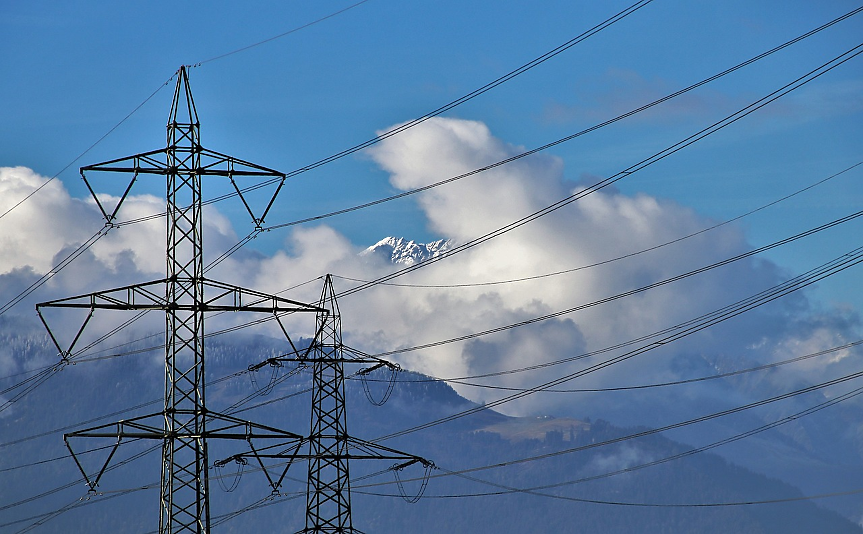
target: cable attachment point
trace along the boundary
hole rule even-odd
[[[248,369],[251,382],[254,388],[260,395],[265,396],[272,392],[276,383],[280,369],[284,365],[276,358],[271,358],[260,363],[248,366]],[[268,365],[271,367],[271,372],[267,384],[262,387],[259,386],[256,375],[258,371]]]
[[[396,374],[402,370],[399,365],[388,362],[381,362],[371,367],[362,369],[357,372],[362,384],[364,392],[369,402],[376,406],[382,406],[388,401],[394,389]],[[372,395],[368,383],[368,375],[380,368],[386,366],[390,371],[390,376],[388,380],[387,386],[383,396],[380,400],[375,400]]]
[[[71,358],[73,357],[69,351],[63,351],[57,354],[60,360],[54,368],[55,371],[58,371],[64,367],[68,365],[75,365],[76,363]]]
[[[89,501],[93,497],[102,496],[103,494],[102,492],[98,492],[95,488],[89,487],[88,483],[88,489],[86,493],[79,498],[79,502],[84,502]]]
[[[420,458],[415,458],[401,464],[396,464],[391,467],[395,478],[400,495],[408,504],[415,504],[422,498],[429,482],[431,471],[436,468],[435,464],[431,461]],[[424,473],[419,491],[416,495],[409,496],[405,491],[399,472],[405,468],[416,463],[421,463],[424,467]]]
[[[218,461],[213,464],[213,467],[216,472],[216,477],[222,490],[228,493],[232,492],[237,488],[244,471],[244,469],[248,462],[245,458],[238,456],[234,456],[223,460]],[[237,471],[232,475],[223,475],[222,472],[223,467],[231,462],[237,463]],[[225,479],[230,477],[233,476],[233,479],[230,484],[226,484]]]

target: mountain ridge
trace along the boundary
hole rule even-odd
[[[419,263],[443,254],[453,247],[453,241],[449,239],[441,239],[427,243],[420,243],[403,238],[390,236],[383,239],[359,253],[361,257],[375,257],[391,263],[409,266]]]

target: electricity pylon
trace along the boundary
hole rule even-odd
[[[393,370],[399,369],[396,365],[378,358],[368,356],[344,357],[341,330],[341,317],[332,282],[332,277],[328,274],[325,279],[316,317],[316,336],[305,353],[269,359],[249,368],[253,371],[266,365],[279,365],[285,361],[313,366],[313,379],[310,435],[304,439],[308,447],[308,453],[301,453],[298,446],[289,451],[270,454],[265,450],[255,450],[250,455],[269,458],[287,458],[291,462],[297,459],[308,459],[307,502],[305,528],[299,532],[319,534],[352,534],[356,532],[352,524],[349,467],[349,460],[373,459],[397,461],[390,469],[397,472],[413,464],[422,464],[426,469],[423,489],[427,483],[429,472],[435,466],[429,460],[374,443],[349,436],[347,429],[344,378],[344,364],[349,363],[371,364],[370,368],[362,370],[357,374],[363,375],[385,366]],[[239,454],[216,463],[223,465],[231,461],[243,462],[245,454]],[[267,473],[273,491],[277,493],[281,478],[277,482]]]
[[[146,438],[162,440],[161,509],[158,531],[162,534],[184,532],[209,533],[209,496],[207,440],[213,438],[244,440],[254,449],[253,441],[271,440],[288,441],[302,439],[299,435],[208,411],[205,399],[204,321],[206,312],[239,311],[271,313],[281,326],[279,316],[288,312],[321,312],[317,307],[204,278],[202,227],[202,179],[222,176],[230,181],[259,229],[285,179],[282,173],[203,148],[200,143],[200,126],[185,67],[180,67],[167,126],[167,144],[165,148],[82,167],[81,175],[110,227],[115,224],[117,213],[140,173],[166,176],[167,225],[166,278],[154,281],[37,304],[37,310],[64,360],[69,358],[76,343],[95,310],[160,310],[165,312],[165,373],[164,408],[162,412],[66,434],[64,438],[90,489],[94,490],[119,444],[126,438]],[[63,349],[40,311],[48,307],[90,309],[72,344]],[[84,471],[69,442],[69,438],[118,438],[109,458],[94,477]],[[92,172],[130,173],[132,178],[113,210],[108,211],[85,175]],[[266,179],[279,186],[259,216],[252,209],[235,179],[243,177]]]

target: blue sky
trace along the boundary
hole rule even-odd
[[[283,33],[350,6],[352,2],[171,3],[61,2],[4,3],[0,8],[2,128],[0,166],[26,166],[42,176],[54,176],[156,90],[162,89],[103,141],[58,176],[73,196],[86,197],[76,167],[161,147],[173,83],[164,85],[180,64],[204,63],[190,71],[206,147],[287,172],[374,136],[376,131],[421,115],[476,88],[564,42],[628,6],[629,2],[394,2],[369,0],[336,16],[267,43],[221,58],[217,57]],[[855,2],[694,2],[655,0],[624,20],[519,77],[447,113],[447,117],[483,122],[504,143],[530,148],[580,130],[711,75],[858,7]],[[616,185],[623,193],[669,199],[717,221],[732,217],[862,161],[863,62],[858,57],[792,94],[715,135]],[[551,149],[548,154],[561,160],[564,178],[574,183],[608,176],[671,144],[860,43],[863,15],[858,15],[795,46],[652,111]],[[274,225],[396,193],[387,173],[366,154],[359,154],[304,174],[288,183],[267,222]],[[858,210],[863,199],[860,168],[741,223],[752,246],[760,245]],[[411,198],[326,221],[360,248],[390,234],[425,241],[443,237]],[[860,223],[854,223],[768,256],[790,272],[798,272],[854,246]],[[859,276],[845,274],[839,282],[822,283],[819,296],[826,301],[846,300],[861,308]],[[239,235],[250,229],[236,200],[219,204],[219,210],[231,218]],[[254,242],[266,254],[285,246],[286,232],[271,232]],[[161,195],[162,184],[139,182],[134,192]]]
[[[379,131],[424,115],[553,49],[627,7],[631,2],[390,0],[303,2],[0,2],[0,214],[52,175],[59,178],[0,220],[0,307],[102,226],[77,171],[78,167],[163,147],[175,70],[188,64],[205,147],[287,173],[371,138]],[[373,353],[432,343],[523,322],[656,283],[854,213],[863,207],[863,164],[795,197],[728,226],[639,256],[632,253],[705,229],[802,189],[863,161],[863,54],[753,114],[618,183],[522,228],[395,280],[425,287],[378,286],[340,301],[346,344]],[[578,132],[713,75],[860,7],[853,1],[654,0],[620,22],[493,90],[367,150],[295,177],[287,183],[265,223],[278,224],[341,209],[442,180]],[[862,43],[863,12],[793,46],[665,104],[525,159],[424,193],[309,225],[265,233],[214,271],[214,278],[272,293],[328,273],[373,280],[394,268],[358,253],[388,235],[425,242],[446,237],[463,244],[643,160]],[[748,297],[859,246],[862,218],[780,248],[679,282],[521,328],[393,356],[402,367],[440,377],[477,376],[530,368],[487,379],[490,385],[527,388],[576,371],[583,363],[565,358],[640,338]],[[574,382],[573,387],[600,388],[688,379],[728,368],[745,368],[839,347],[862,337],[863,284],[859,265],[809,289]],[[604,417],[618,424],[659,426],[859,370],[859,348],[849,348],[763,375],[748,390],[733,383],[693,386],[685,391],[627,396],[536,394],[500,408],[507,414]],[[14,313],[43,335],[32,308],[36,302],[159,278],[164,274],[164,228],[152,222],[114,229],[58,276],[2,317],[0,329],[17,329]],[[205,247],[212,258],[253,228],[240,202],[232,198],[205,212]],[[142,178],[136,185],[120,219],[164,210],[164,183]],[[0,346],[0,375],[10,375],[53,362],[25,360]],[[485,286],[479,284],[564,271],[629,255],[625,260],[533,281]],[[504,394],[451,382],[459,393],[474,401],[491,402]],[[241,319],[226,314],[208,322],[208,332],[237,325]],[[122,332],[129,340],[162,328],[156,321]],[[316,282],[288,296],[310,302],[321,294]],[[104,313],[87,326],[93,337],[112,328]],[[288,317],[286,326],[308,337],[313,324]],[[227,184],[205,183],[205,199],[225,193]],[[701,426],[684,440],[706,443]],[[117,185],[99,184],[99,192],[118,193]],[[272,324],[260,326],[266,334],[282,335]],[[476,284],[470,288],[429,288],[449,284]],[[758,412],[753,418],[772,422],[772,413]],[[153,356],[155,377],[164,362]]]

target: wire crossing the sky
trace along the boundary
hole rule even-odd
[[[653,1],[654,0],[640,0],[588,30],[540,56],[475,90],[417,118],[395,127],[372,138],[312,163],[287,173],[286,177],[290,178],[309,171],[365,149],[383,140],[398,134],[429,119],[440,115],[504,83],[558,55],[624,18]],[[134,224],[162,217],[165,213],[160,213],[124,221],[117,225]],[[233,197],[237,193],[229,193],[204,201],[204,205],[215,203]],[[240,190],[243,193],[271,185],[273,181],[265,181]],[[855,14],[852,12],[837,19],[810,33],[816,33]],[[253,232],[237,245],[241,247],[257,233]]]
[[[863,43],[861,43],[773,92],[686,138],[613,175],[522,218],[460,245],[428,260],[409,266],[343,292],[339,297],[348,296],[376,285],[431,265],[500,236],[549,214],[582,198],[617,182],[713,134],[745,117],[772,102],[814,80],[828,72],[863,53]]]
[[[691,320],[640,338],[636,342],[647,341],[643,345],[606,360],[535,386],[467,410],[398,432],[382,436],[377,440],[386,440],[448,422],[504,404],[562,384],[646,353],[689,336],[723,322],[829,277],[863,262],[863,247],[859,247],[803,274],[757,294]],[[536,321],[530,320],[485,331],[484,334],[524,325]],[[430,346],[476,337],[477,333],[427,345]],[[618,346],[591,353],[605,352]],[[620,347],[634,343],[630,341],[619,345]],[[573,359],[581,359],[589,355],[581,355]],[[391,353],[374,355],[380,357]]]

